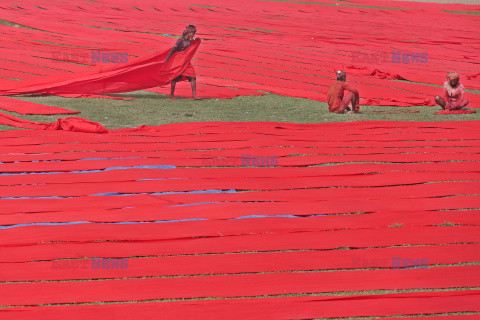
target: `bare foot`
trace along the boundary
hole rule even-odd
[[[191,99],[194,100],[200,100],[202,99],[196,96],[195,96]]]
[[[354,111],[350,111],[352,110],[345,112],[347,114],[354,114]]]
[[[174,96],[172,95],[171,94],[170,99],[175,100],[176,100],[178,99]]]

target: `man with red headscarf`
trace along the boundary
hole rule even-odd
[[[349,85],[345,83],[346,79],[346,73],[342,71],[336,71],[337,81],[330,86],[327,93],[327,100],[329,107],[330,112],[339,113],[359,113],[359,92],[355,89]],[[350,102],[354,111],[349,107]],[[347,95],[344,91],[348,91]]]
[[[169,53],[164,62],[167,62],[174,53],[183,51],[192,45],[191,41],[193,40],[197,30],[194,25],[189,25],[183,32],[182,37],[178,39],[176,43]],[[196,75],[195,70],[190,62],[187,67],[183,73],[177,77],[172,80],[171,85],[171,90],[170,99],[177,100],[174,94],[176,83],[179,81],[187,80],[191,83],[193,99],[198,100],[199,99],[196,94]]]
[[[440,107],[444,110],[450,111],[451,110],[459,110],[468,105],[469,101],[464,98],[464,93],[465,89],[463,85],[459,83],[459,74],[456,72],[449,72],[446,77],[447,81],[443,84],[443,98],[439,96],[435,96],[435,100]]]

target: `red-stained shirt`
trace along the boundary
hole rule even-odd
[[[449,110],[456,107],[462,102],[465,89],[463,85],[460,83],[454,88],[451,86],[449,81],[444,82],[443,91],[443,97],[446,104],[446,109]]]
[[[339,109],[342,101],[344,97],[344,91],[347,90],[353,93],[354,93],[358,94],[358,90],[355,89],[344,82],[338,80],[330,86],[327,93],[327,101],[329,105],[329,109],[332,113],[333,112]]]
[[[180,52],[186,50],[191,44],[191,40],[189,40],[185,39],[182,35],[182,37],[178,39],[175,45],[174,44],[175,51]]]

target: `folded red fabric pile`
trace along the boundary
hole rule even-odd
[[[108,130],[98,123],[90,120],[77,117],[69,117],[65,119],[61,118],[54,122],[50,123],[44,123],[22,119],[2,113],[0,113],[0,125],[8,125],[14,127],[31,129],[42,130],[59,130],[79,132],[92,133],[108,133]]]

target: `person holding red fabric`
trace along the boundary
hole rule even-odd
[[[359,113],[359,92],[355,89],[346,83],[346,73],[342,71],[336,71],[337,81],[330,86],[327,93],[327,101],[329,105],[329,111],[335,113]],[[349,107],[350,102],[354,111]],[[348,91],[347,95],[344,91]]]
[[[175,52],[180,52],[185,50],[191,46],[191,41],[193,40],[197,30],[194,25],[189,25],[183,32],[182,37],[178,39],[176,43],[169,53],[164,62],[166,63]],[[193,99],[198,100],[199,99],[196,94],[196,75],[195,70],[190,62],[185,71],[180,75],[172,80],[171,85],[171,90],[170,99],[177,100],[174,94],[176,83],[179,81],[187,80],[191,83]]]
[[[449,72],[446,77],[447,81],[443,84],[443,98],[439,96],[435,96],[435,100],[438,105],[444,110],[448,111],[453,110],[459,110],[468,105],[469,101],[464,98],[464,93],[465,89],[463,85],[459,81],[460,75],[456,72]]]

